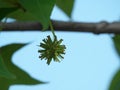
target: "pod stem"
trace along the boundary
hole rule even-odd
[[[56,37],[53,26],[51,20],[50,23],[50,28],[52,32],[54,39]]]

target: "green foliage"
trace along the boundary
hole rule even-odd
[[[115,35],[113,38],[114,45],[117,52],[120,57],[120,35]]]
[[[114,76],[112,80],[110,85],[109,90],[120,90],[120,68]],[[115,49],[119,57],[120,55],[120,35],[116,34],[112,39],[113,39]]]
[[[22,19],[22,20],[37,21],[38,21],[43,25],[43,29],[44,29],[48,28],[50,19],[50,16],[53,8],[55,4],[55,0],[18,0],[20,1],[16,0],[0,0],[0,3],[3,3],[2,7],[3,6],[2,8],[0,5],[0,12],[4,12],[0,15],[0,19],[2,19],[8,15],[8,17],[11,17],[17,20],[21,20],[21,16],[25,17],[23,18]],[[11,7],[5,7],[5,5],[9,5]],[[12,11],[16,11],[17,12],[15,12]],[[13,13],[12,13],[10,12],[14,12]],[[15,17],[16,16],[18,17]]]
[[[9,86],[17,84],[21,84],[32,85],[38,84],[42,84],[45,82],[39,81],[33,78],[23,70],[21,69],[13,63],[12,64],[12,60],[11,59],[13,54],[18,50],[24,46],[26,45],[24,44],[11,44],[6,46],[1,47],[1,53],[2,51],[1,56],[3,57],[5,66],[7,67],[9,71],[15,75],[17,77],[14,79],[7,79],[3,77],[0,78],[0,90],[8,90]]]
[[[43,29],[47,29],[49,25],[50,17],[52,11],[55,4],[64,12],[70,17],[71,17],[71,15],[74,3],[74,0],[0,0],[0,12],[3,12],[0,15],[0,20],[1,20],[6,17],[14,18],[15,19],[19,21],[36,21],[40,22],[43,26]]]
[[[27,21],[37,21],[39,20],[34,17],[28,12],[24,12],[23,10],[19,9],[17,11],[13,11],[15,12],[9,14],[8,17],[16,19],[18,21],[22,21],[20,22]]]
[[[55,2],[55,0],[20,0],[20,3],[26,11],[24,12],[28,11],[26,12],[30,12],[28,13],[31,14],[34,18],[35,16],[36,20],[40,21],[43,25],[44,28],[48,28],[50,18],[51,12],[54,6]]]
[[[8,3],[7,3],[2,0],[0,0],[0,8],[7,8],[14,7]]]
[[[71,17],[72,12],[74,3],[74,0],[57,0],[56,3],[56,4],[62,11],[66,13],[67,16]]]
[[[0,77],[4,77],[8,79],[15,79],[17,77],[11,73],[10,73],[5,65],[3,60],[1,56],[0,57]]]
[[[12,1],[14,0],[0,0],[0,20],[1,20],[5,17],[6,17],[11,13],[17,10],[18,8],[18,6],[16,4],[15,6],[13,2]]]
[[[120,90],[120,71],[119,69],[113,78],[109,88],[109,90]]]
[[[9,8],[0,8],[0,12],[3,12],[1,13],[0,14],[0,20],[1,20],[5,17],[7,17],[7,15],[16,10],[18,9],[16,8],[13,7]]]

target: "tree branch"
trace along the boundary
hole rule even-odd
[[[52,21],[53,26],[56,32],[57,31],[64,31],[79,32],[91,32],[96,34],[105,33],[115,33],[120,34],[120,22],[117,22],[109,23],[105,21],[104,21],[97,23],[92,23],[76,22],[72,22],[56,21]],[[3,31],[38,31],[42,30],[42,25],[40,23],[36,22],[14,22],[10,23],[4,23],[6,24],[0,23],[0,28],[2,25]],[[47,29],[50,30],[50,28]]]

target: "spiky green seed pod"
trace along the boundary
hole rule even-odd
[[[61,59],[65,58],[61,55],[65,54],[65,49],[66,49],[65,45],[61,45],[61,44],[63,40],[64,39],[57,40],[57,36],[54,37],[54,40],[52,40],[50,36],[47,36],[47,38],[42,40],[44,42],[40,43],[40,47],[43,48],[37,51],[40,53],[39,59],[40,57],[41,61],[43,59],[47,60],[47,64],[49,65],[53,59],[55,62],[60,62],[60,58]]]

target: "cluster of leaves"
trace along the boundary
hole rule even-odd
[[[71,17],[71,15],[74,3],[74,0],[0,0],[0,21],[1,21],[5,18],[11,18],[16,20],[17,21],[25,22],[28,21],[36,21],[40,22],[43,26],[43,29],[47,29],[49,25],[50,17],[50,16],[55,5],[61,9],[68,17]],[[8,90],[10,85],[21,84],[31,85],[38,84],[44,84],[44,82],[40,81],[37,80],[31,77],[28,73],[21,69],[13,63],[12,62],[11,58],[14,53],[15,52],[24,46],[26,45],[24,44],[11,44],[9,45],[5,45],[7,46],[0,47],[0,90]],[[59,57],[64,58],[59,54],[64,54],[64,51],[65,47],[61,47],[63,46],[59,44],[63,41],[61,40],[56,43],[60,43],[56,45],[59,47],[57,50],[57,53]],[[57,57],[55,57],[56,59],[54,60],[58,60]],[[59,49],[60,48],[60,52]],[[50,65],[50,62],[49,63]]]
[[[43,26],[43,29],[46,29],[49,25],[50,16],[53,9],[54,5],[56,5],[70,17],[71,17],[71,13],[73,8],[74,0],[0,0],[0,20],[1,20],[6,17],[16,19],[14,20],[21,21],[36,21],[40,22]]]

